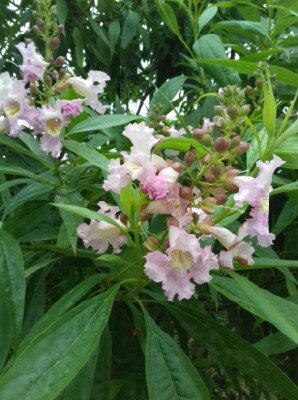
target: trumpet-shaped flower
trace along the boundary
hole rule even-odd
[[[16,46],[20,52],[23,58],[23,62],[20,68],[23,74],[23,78],[25,82],[31,81],[42,80],[44,73],[46,69],[49,64],[43,59],[43,57],[36,52],[36,48],[33,42],[26,44],[22,42]]]
[[[72,100],[59,100],[56,102],[56,106],[60,108],[61,108],[63,115],[65,118],[74,117],[78,116],[83,110],[83,109],[82,105],[83,101],[82,99],[74,99]]]
[[[246,229],[247,227],[247,233],[253,237],[257,237],[259,245],[266,247],[272,244],[275,236],[269,232],[269,225],[268,221],[269,215],[269,194],[272,189],[271,184],[273,174],[276,169],[284,163],[282,159],[274,155],[272,160],[264,162],[258,161],[257,165],[259,169],[259,173],[256,178],[250,177],[234,177],[233,182],[239,187],[239,191],[234,197],[236,205],[241,206],[244,202],[248,202],[252,207],[250,214],[251,218],[247,221]]]
[[[211,252],[210,248],[201,248],[197,238],[194,234],[189,234],[184,230],[174,226],[170,226],[169,231],[169,247],[166,251],[166,254],[156,251],[148,253],[146,257],[145,272],[149,278],[156,282],[162,282],[163,290],[170,301],[174,299],[175,295],[178,295],[179,300],[188,299],[192,296],[195,290],[195,285],[191,280],[198,284],[210,281],[211,277],[209,274],[210,269],[218,268],[218,264],[216,256]]]
[[[43,123],[44,129],[46,133],[47,134],[53,136],[59,136],[62,128],[65,122],[65,120],[60,107],[56,104],[55,107],[47,106],[43,106],[40,111],[40,119]]]
[[[227,249],[220,252],[219,259],[220,264],[224,266],[229,268],[233,268],[233,258],[237,261],[242,264],[253,265],[254,262],[252,256],[254,252],[254,248],[248,243],[242,240],[247,236],[247,230],[245,225],[242,225],[239,229],[237,236],[226,228],[217,226],[212,226],[206,229],[216,239]]]
[[[41,149],[46,153],[51,155],[56,158],[60,155],[62,147],[62,144],[59,137],[45,134],[41,137],[40,144]]]
[[[105,113],[105,108],[102,104],[98,99],[98,95],[102,93],[105,89],[106,83],[110,78],[106,73],[99,71],[91,71],[88,73],[87,80],[80,77],[72,77],[68,79],[69,83],[76,92],[83,97],[84,97],[85,103],[98,112],[98,113],[103,114]]]
[[[99,209],[99,213],[104,215],[110,218],[117,223],[117,226],[105,221],[101,221],[93,220],[88,224],[85,223],[80,225],[77,230],[77,234],[83,241],[85,247],[92,247],[93,250],[100,254],[105,252],[108,248],[109,244],[112,245],[114,253],[118,253],[121,251],[121,247],[127,242],[126,236],[122,234],[121,228],[125,226],[123,224],[117,216],[120,211],[118,207],[109,205],[102,201],[98,203]]]
[[[141,184],[141,188],[143,192],[148,194],[148,195],[151,200],[155,199],[159,199],[163,198],[168,194],[171,187],[176,181],[179,175],[179,173],[170,167],[166,167],[159,172],[158,175],[152,175],[145,179]]]

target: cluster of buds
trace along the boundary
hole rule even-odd
[[[78,232],[86,247],[92,247],[98,254],[107,249],[107,243],[116,243],[116,253],[121,247],[120,243],[125,243],[124,236],[130,234],[130,228],[134,233],[138,232],[144,238],[143,245],[146,250],[144,271],[148,278],[156,282],[160,282],[167,297],[171,301],[177,295],[180,300],[190,298],[194,293],[196,286],[211,280],[210,271],[221,267],[233,268],[233,261],[243,264],[253,265],[252,255],[254,250],[247,238],[256,237],[260,246],[269,246],[275,236],[269,232],[268,223],[269,204],[268,198],[271,187],[271,181],[274,170],[284,163],[280,158],[275,156],[270,162],[258,162],[259,173],[258,177],[241,176],[229,157],[224,157],[229,148],[223,149],[219,141],[213,141],[213,150],[202,155],[194,147],[185,153],[166,151],[164,155],[158,149],[158,144],[165,138],[143,122],[128,125],[122,134],[131,141],[131,149],[127,152],[122,152],[122,158],[112,159],[108,167],[108,175],[103,185],[104,189],[121,195],[122,191],[130,190],[133,197],[133,214],[117,216],[119,222],[115,230],[116,217],[113,218],[113,225],[92,221],[79,227]],[[242,212],[247,204],[251,206],[249,217],[236,234],[216,224],[214,216],[215,207],[223,205],[229,195],[234,195],[234,210]],[[167,223],[167,229],[154,235],[150,230],[150,221],[159,215],[163,217]],[[211,132],[214,123],[206,120],[202,128],[190,128],[195,136]],[[222,248],[216,255],[210,245],[210,238],[215,239]],[[185,131],[177,132],[173,136],[184,135]]]
[[[37,27],[45,42],[45,58],[39,53],[33,41],[27,40],[16,46],[22,56],[22,63],[19,68],[21,79],[14,79],[6,72],[0,74],[0,133],[15,137],[19,136],[22,130],[28,130],[34,135],[41,134],[40,145],[43,150],[54,157],[59,157],[62,148],[61,135],[72,119],[83,112],[83,105],[89,106],[102,115],[106,109],[99,100],[98,95],[103,93],[106,83],[110,79],[108,75],[100,71],[90,71],[86,79],[69,75],[62,67],[64,63],[64,57],[60,56],[53,60],[53,52],[59,45],[59,34],[63,31],[63,27],[57,24],[57,15],[55,6],[51,6],[51,1],[37,1],[38,11],[33,13],[37,21]],[[70,86],[78,96],[72,96],[72,100],[67,100],[66,90]]]

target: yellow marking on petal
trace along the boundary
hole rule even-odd
[[[186,251],[180,250],[173,250],[171,253],[171,257],[169,262],[171,266],[175,269],[182,271],[180,272],[188,270],[192,267],[194,261],[191,253]]]
[[[61,122],[59,118],[53,118],[45,121],[45,129],[47,134],[54,136],[59,136],[61,128]]]
[[[11,99],[4,101],[4,110],[5,114],[9,117],[14,117],[14,118],[18,116],[20,112],[21,108],[21,106],[19,102],[15,100]]]

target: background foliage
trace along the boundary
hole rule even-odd
[[[249,269],[239,266],[237,272],[229,276],[215,275],[210,285],[200,287],[198,299],[181,303],[165,301],[157,286],[152,284],[141,293],[147,312],[126,296],[132,290],[128,284],[121,289],[114,304],[119,282],[129,278],[129,266],[134,266],[136,255],[131,247],[122,258],[109,254],[100,257],[77,243],[75,230],[85,217],[53,206],[53,202],[93,208],[100,198],[110,202],[114,199],[102,190],[101,184],[106,172],[106,158],[110,149],[124,150],[127,144],[120,135],[124,125],[146,113],[146,107],[161,103],[165,114],[171,110],[165,98],[178,108],[186,123],[201,127],[203,117],[212,117],[217,97],[201,95],[216,92],[219,87],[234,84],[256,86],[254,73],[260,61],[266,61],[275,77],[274,88],[278,106],[277,127],[288,109],[298,87],[297,46],[298,3],[294,0],[266,1],[171,1],[56,0],[58,19],[66,28],[57,56],[67,54],[69,69],[84,77],[90,69],[103,70],[111,76],[105,98],[111,112],[119,115],[104,122],[101,117],[89,118],[87,111],[75,121],[64,143],[69,161],[58,164],[39,149],[31,135],[25,133],[17,140],[0,135],[0,211],[2,226],[0,233],[0,366],[4,366],[0,379],[0,397],[4,400],[49,400],[54,399],[103,400],[123,400],[222,399],[297,399],[297,349],[297,284],[295,273],[297,268],[298,168],[297,113],[293,107],[290,121],[292,134],[279,148],[279,155],[287,161],[287,168],[274,181],[275,188],[271,197],[271,227],[277,238],[272,249],[257,248],[255,266]],[[14,46],[26,37],[37,38],[31,29],[33,0],[18,2],[3,0],[0,6],[0,70],[15,73],[21,60]],[[254,121],[261,132],[263,115],[254,114]],[[248,164],[256,162],[253,150],[248,155]],[[130,117],[120,115],[127,112],[137,115]]]

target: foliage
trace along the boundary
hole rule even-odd
[[[68,82],[70,75],[86,77],[90,70],[102,70],[111,77],[100,99],[106,107],[106,115],[99,115],[86,100],[81,111],[60,126],[58,134],[62,150],[52,157],[40,148],[41,139],[25,126],[19,136],[0,134],[0,338],[0,399],[67,400],[134,400],[283,399],[296,400],[298,396],[296,356],[298,337],[297,281],[298,153],[297,92],[298,84],[297,57],[297,32],[298,6],[296,0],[259,1],[149,0],[99,0],[15,1],[3,0],[0,6],[0,70],[20,79],[21,56],[14,46],[28,38],[33,40],[49,65],[40,83],[30,83],[30,105],[54,107],[55,99],[71,101],[81,96]],[[208,172],[212,166],[232,167],[251,177],[258,177],[257,161],[268,162],[276,155],[286,162],[273,176],[270,194],[270,227],[276,238],[272,246],[264,248],[253,238],[254,264],[247,262],[243,253],[234,257],[234,270],[223,268],[211,271],[212,281],[197,286],[192,299],[169,301],[158,284],[144,273],[144,255],[167,247],[168,215],[148,216],[144,211],[151,200],[134,179],[117,193],[105,190],[105,182],[109,181],[111,160],[122,159],[123,152],[131,153],[130,141],[120,133],[130,122],[150,126],[162,139],[153,148],[154,155],[183,164],[180,185],[200,188],[203,197],[198,204],[215,226],[228,229],[234,234],[248,217],[247,204],[234,205],[235,189],[215,176],[215,182],[224,188],[224,200],[211,203],[213,178]],[[77,227],[91,220],[115,230],[127,241],[120,254],[114,254],[112,246],[97,253],[78,238]],[[114,215],[102,208],[99,214],[96,204],[100,201],[119,206],[121,214]],[[208,243],[216,254],[226,250],[214,235]],[[225,135],[230,147],[222,152],[218,139]],[[220,125],[204,128],[204,118],[214,119]],[[196,233],[212,235],[202,225]],[[53,134],[40,129],[41,138]],[[174,137],[181,128],[184,136]],[[63,82],[58,92],[50,92]],[[95,81],[90,92],[99,86]],[[48,24],[44,29],[40,19]]]

